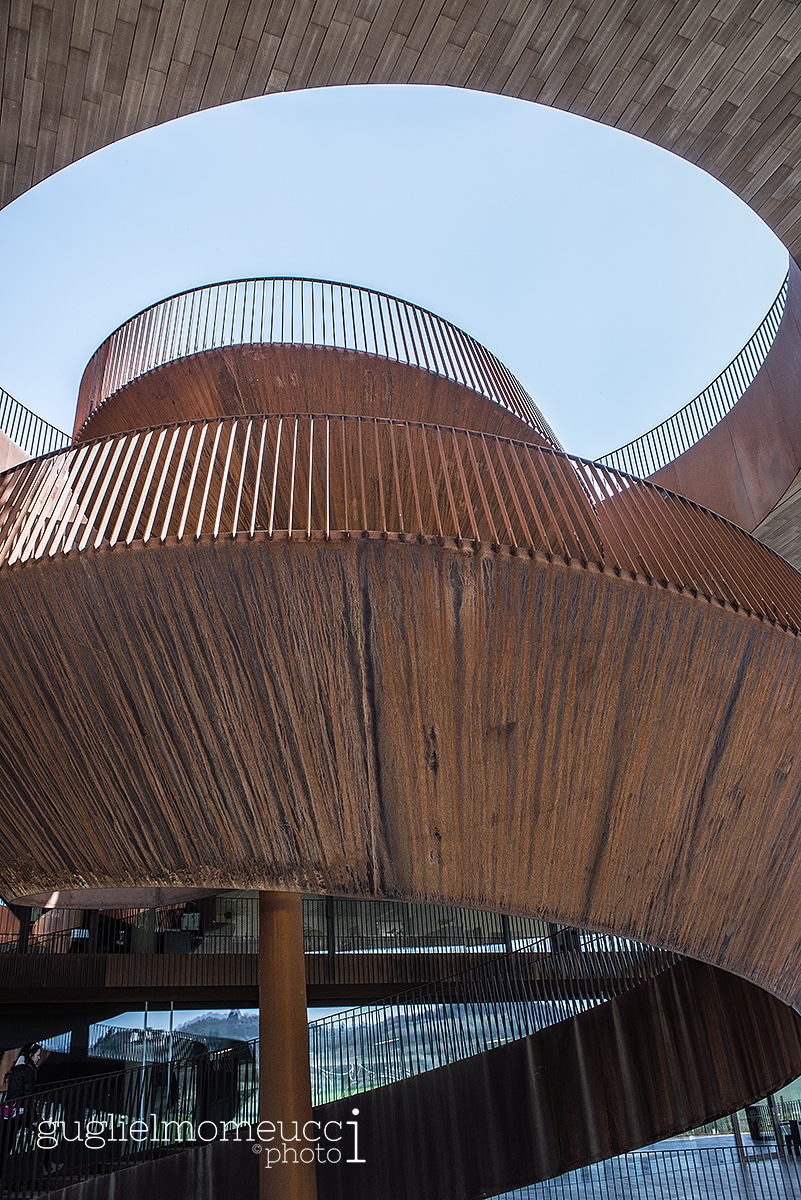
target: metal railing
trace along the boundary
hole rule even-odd
[[[681,961],[678,955],[608,935],[570,931],[576,935],[571,947],[553,954],[550,937],[536,940],[524,948],[488,961],[456,975],[407,992],[382,1005],[360,1007],[309,1024],[313,1103],[321,1104],[407,1078],[483,1052],[571,1018],[640,984]]]
[[[4,1105],[0,1126],[0,1193],[6,1200],[43,1195],[52,1190],[222,1137],[224,1129],[248,1128],[258,1120],[257,1043],[241,1043],[213,1052],[197,1041],[184,1056],[123,1069],[123,1063],[108,1061],[108,1071],[91,1078],[37,1091],[30,1098]]]
[[[780,1159],[757,1148],[748,1147],[741,1158],[734,1146],[695,1146],[686,1148],[652,1148],[616,1157],[569,1172],[555,1178],[496,1196],[493,1200],[598,1200],[602,1197],[618,1200],[801,1200],[801,1165],[797,1159]]]
[[[29,926],[23,928],[18,918],[0,902],[0,913],[5,919],[0,936],[0,951],[4,954],[256,954],[258,950],[258,895],[220,894],[195,902],[163,905],[152,909],[111,908],[97,911],[78,908],[31,909]],[[309,896],[303,898],[304,947],[306,955],[345,956],[358,960],[367,955],[440,955],[501,953],[543,934],[545,927],[540,920],[432,904]]]
[[[120,1169],[223,1138],[241,1143],[244,1156],[258,1140],[258,1046],[252,1042],[207,1055],[202,1049],[195,1059],[123,1070],[112,1067],[106,1074],[38,1092],[4,1122],[0,1191],[6,1200],[29,1200],[81,1180],[102,1177]],[[741,1154],[733,1144],[650,1147],[580,1168],[548,1180],[496,1196],[493,1200],[598,1200],[599,1196],[630,1200],[793,1200],[801,1199],[801,1161],[777,1155],[775,1146],[745,1143]]]
[[[801,625],[801,576],[779,556],[724,519],[660,487],[549,448],[456,429],[371,418],[261,415],[183,423],[109,436],[12,468],[0,477],[0,566],[123,544],[255,536],[318,539],[359,536],[503,547],[595,564],[725,602],[797,632]]]
[[[182,357],[225,346],[258,343],[283,343],[336,348],[374,355],[430,371],[470,388],[508,409],[558,446],[558,440],[531,397],[506,367],[480,343],[449,322],[416,305],[373,290],[334,282],[299,278],[266,278],[229,281],[186,291],[152,305],[124,323],[103,342],[88,365],[81,386],[79,410],[83,424],[113,394],[140,375]]]
[[[103,1024],[91,1025],[87,1057],[143,1066],[155,1063],[169,1063],[198,1058],[207,1050],[216,1052],[240,1043],[235,1039],[207,1035],[199,1036],[180,1030],[165,1030],[146,1026],[135,1028]]]
[[[687,450],[712,429],[734,406],[750,385],[765,360],[779,329],[787,297],[789,278],[789,270],[777,296],[757,330],[736,356],[706,388],[676,413],[646,433],[597,460],[606,466],[642,477],[650,476]]]
[[[51,1189],[223,1137],[223,1131],[234,1131],[226,1140],[253,1140],[253,1127],[258,1118],[258,1041],[244,1042],[214,1050],[188,1035],[108,1029],[103,1038],[109,1053],[106,1072],[87,1079],[39,1090],[30,1098],[3,1106],[0,1192],[6,1199],[38,1196]],[[416,991],[378,1009],[356,1010],[309,1026],[314,1105],[461,1059],[565,1019],[643,982],[679,961],[677,956],[607,936],[573,931],[559,953],[551,954],[552,938],[542,939],[522,951],[497,958],[493,964]],[[464,998],[460,1004],[444,1004],[442,997],[457,986]],[[414,1012],[405,1022],[398,1014],[409,1005]],[[499,1001],[499,988],[515,998]],[[340,1057],[332,1071],[332,1052]]]
[[[0,387],[0,429],[11,441],[28,455],[33,458],[68,447],[71,443],[71,436],[49,423],[26,407]]]

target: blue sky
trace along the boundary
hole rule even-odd
[[[614,130],[525,102],[454,89],[419,87],[363,87],[281,94],[198,114],[127,139],[60,172],[0,212],[0,258],[4,270],[0,308],[0,385],[52,422],[69,429],[81,370],[94,349],[113,328],[141,307],[182,288],[226,278],[287,273],[337,279],[396,293],[446,316],[488,345],[522,379],[569,450],[591,456],[605,452],[664,418],[704,387],[742,346],[770,306],[786,270],[786,251],[752,212],[706,174],[654,147]]]

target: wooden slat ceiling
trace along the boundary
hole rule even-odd
[[[266,93],[317,86],[367,82],[445,84],[485,90],[548,104],[633,132],[700,165],[752,205],[797,257],[801,246],[801,5],[785,0],[425,0],[0,0],[0,203],[5,204],[58,169],[119,138],[190,112]]]

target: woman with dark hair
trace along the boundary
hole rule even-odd
[[[25,1044],[22,1048],[16,1062],[6,1076],[6,1090],[4,1106],[4,1110],[10,1107],[25,1107],[15,1103],[32,1094],[36,1079],[36,1074],[42,1058],[43,1050],[39,1043],[34,1042]]]
[[[44,1051],[38,1042],[24,1044],[16,1061],[5,1077],[6,1090],[4,1099],[0,1105],[0,1176],[4,1176],[8,1155],[12,1153],[17,1143],[19,1131],[32,1123],[35,1117],[34,1105],[27,1100],[33,1093],[38,1068],[41,1062]]]

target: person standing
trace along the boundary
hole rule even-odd
[[[8,1157],[16,1147],[19,1131],[33,1122],[35,1115],[34,1105],[27,1100],[33,1093],[37,1074],[44,1052],[40,1044],[34,1042],[25,1044],[22,1048],[16,1062],[6,1076],[6,1092],[0,1108],[0,1178],[6,1175]]]
[[[37,1072],[42,1060],[43,1050],[39,1043],[25,1043],[16,1062],[7,1075],[7,1087],[5,1097],[5,1104],[6,1108],[32,1094],[35,1084]],[[17,1103],[17,1108],[24,1108],[24,1104]]]

